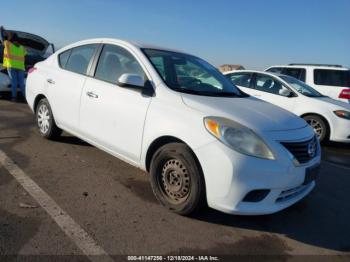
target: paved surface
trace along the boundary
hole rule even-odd
[[[126,255],[209,254],[213,255],[234,254],[296,255],[337,255],[331,258],[345,258],[338,255],[350,255],[350,145],[331,144],[324,147],[320,179],[317,188],[303,201],[286,210],[273,215],[252,217],[233,216],[207,209],[191,217],[183,217],[170,213],[158,204],[152,193],[147,174],[67,134],[55,142],[44,140],[37,132],[34,119],[27,105],[0,100],[0,149],[63,210],[109,255]],[[79,245],[67,235],[55,221],[22,186],[5,167],[0,165],[0,255],[81,255],[80,261],[88,261]]]

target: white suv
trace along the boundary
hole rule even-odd
[[[249,96],[243,93],[215,68],[200,58],[184,53],[163,48],[111,39],[95,39],[79,42],[62,49],[44,61],[37,64],[28,74],[26,98],[29,105],[35,113],[40,134],[47,139],[58,137],[63,129],[77,136],[101,149],[150,173],[153,191],[160,202],[169,209],[181,214],[189,214],[204,203],[211,207],[228,213],[243,214],[263,214],[272,213],[290,206],[305,197],[314,187],[320,163],[321,150],[312,128],[304,120],[281,108]]]
[[[296,78],[304,82],[318,91],[324,95],[331,97],[331,98],[345,102],[350,103],[350,70],[340,65],[332,65],[310,64],[290,64],[288,65],[278,65],[269,67],[265,71],[273,73],[278,73],[291,76]]]

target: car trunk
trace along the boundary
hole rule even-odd
[[[5,30],[8,32],[16,33],[18,37],[18,42],[25,47],[27,51],[27,55],[25,61],[26,69],[30,68],[30,67],[34,66],[34,64],[41,61],[45,59],[45,55],[47,51],[49,46],[51,45],[48,41],[41,37],[30,33],[17,31],[13,30]],[[0,48],[0,64],[4,63],[3,62],[3,46],[1,43]],[[4,70],[0,68],[1,72],[2,71]]]

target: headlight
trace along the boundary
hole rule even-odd
[[[207,117],[203,119],[206,128],[209,132],[211,134],[226,145],[236,151],[240,153],[256,157],[261,158],[273,160],[275,158],[273,154],[269,148],[260,137],[251,130],[250,129],[231,120],[219,117]]]
[[[338,111],[334,111],[334,114],[341,118],[347,119],[350,120],[350,112],[342,110],[336,110]]]

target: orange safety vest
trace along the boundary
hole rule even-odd
[[[26,51],[24,47],[21,45],[16,46],[9,41],[5,40],[7,41],[4,41],[4,48],[3,67],[5,68],[14,69],[25,70],[25,63],[24,65],[25,59]]]

